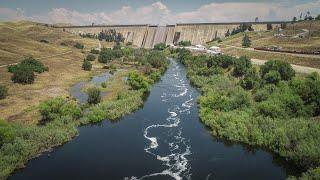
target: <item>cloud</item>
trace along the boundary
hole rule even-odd
[[[79,25],[91,24],[93,22],[96,24],[171,24],[179,22],[221,22],[244,21],[253,21],[257,16],[261,21],[280,20],[291,20],[293,16],[299,16],[302,11],[304,13],[308,11],[315,15],[320,13],[320,0],[302,4],[294,3],[290,4],[286,2],[281,3],[273,2],[247,2],[243,3],[239,2],[215,3],[210,3],[202,6],[195,10],[186,12],[176,13],[172,13],[168,7],[159,1],[152,4],[140,7],[135,9],[130,6],[124,6],[117,10],[111,12],[85,13],[64,8],[54,8],[48,13],[39,15],[25,16],[22,9],[18,9],[0,8],[0,19],[10,20],[11,19],[26,19],[43,22],[54,23],[69,23]]]
[[[3,20],[16,20],[23,19],[24,17],[24,12],[21,8],[13,9],[0,7],[0,19]]]

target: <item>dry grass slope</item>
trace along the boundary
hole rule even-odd
[[[0,65],[15,63],[20,61],[27,56],[32,56],[36,58],[47,57],[57,54],[60,54],[69,51],[73,52],[64,55],[40,59],[44,64],[49,67],[49,71],[37,75],[35,83],[30,85],[23,85],[12,83],[11,78],[11,73],[7,72],[7,67],[0,68],[0,84],[6,85],[9,90],[9,95],[6,99],[0,100],[0,118],[12,121],[21,121],[25,123],[35,123],[39,116],[34,107],[41,101],[49,99],[53,97],[69,95],[69,88],[72,84],[81,79],[89,78],[97,69],[101,69],[97,62],[93,62],[93,72],[82,71],[81,66],[87,51],[98,46],[98,42],[95,40],[82,38],[62,31],[58,29],[50,28],[40,24],[26,21],[13,22],[0,23]],[[76,42],[85,44],[85,50],[76,49],[71,45]],[[60,42],[68,42],[71,46],[61,46]],[[42,39],[46,40],[50,43],[40,43]]]

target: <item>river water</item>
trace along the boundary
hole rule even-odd
[[[249,149],[242,145],[223,142],[211,136],[208,130],[200,121],[198,117],[198,108],[196,102],[199,92],[190,85],[186,77],[185,68],[180,64],[172,60],[170,66],[160,82],[152,88],[143,108],[113,123],[107,120],[103,121],[101,124],[91,125],[79,128],[79,135],[73,140],[49,153],[44,154],[28,163],[26,168],[16,172],[10,179],[54,180],[61,179],[108,179],[112,180],[121,179],[247,179],[285,179],[288,174],[293,171],[291,167],[266,151],[259,149]]]

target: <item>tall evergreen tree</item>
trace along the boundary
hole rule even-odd
[[[245,47],[246,47],[246,48],[251,46],[251,41],[248,35],[246,34],[245,34],[242,41],[242,46]]]

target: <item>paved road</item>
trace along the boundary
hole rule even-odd
[[[44,59],[55,57],[56,57],[68,54],[72,53],[74,51],[69,51],[65,52],[53,55],[49,56],[41,57],[36,59],[41,59],[39,60]],[[10,64],[4,65],[0,65],[0,68],[5,67],[12,65],[15,65],[19,63],[12,63]]]

